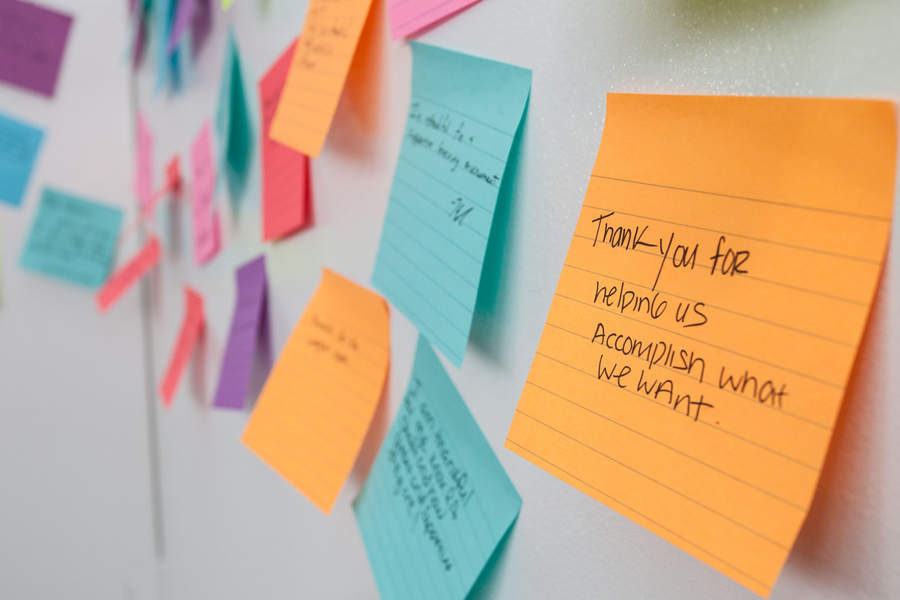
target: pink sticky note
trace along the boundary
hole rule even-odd
[[[309,160],[307,156],[269,138],[269,131],[287,76],[296,44],[296,39],[272,66],[259,83],[263,122],[263,128],[261,133],[263,189],[263,240],[267,241],[284,237],[296,231],[306,223],[309,187],[308,183]]]
[[[464,9],[481,0],[391,0],[389,7],[389,15],[391,27],[392,38],[396,39],[407,36]]]
[[[156,236],[151,235],[146,243],[136,256],[123,267],[114,273],[95,297],[100,311],[104,312],[117,301],[120,296],[124,293],[158,263],[160,256],[160,243]]]
[[[160,385],[160,392],[165,406],[170,406],[176,389],[192,352],[203,331],[205,318],[202,297],[190,287],[185,286],[185,314],[176,344],[163,380]]]
[[[199,265],[208,262],[219,252],[220,243],[219,213],[213,207],[216,174],[212,154],[212,138],[210,122],[206,122],[195,140],[191,150],[193,180],[192,191],[192,213],[195,262]]]
[[[154,141],[152,133],[143,115],[139,113],[137,127],[137,159],[135,173],[135,193],[137,194],[142,212],[150,210],[153,199],[153,149]]]

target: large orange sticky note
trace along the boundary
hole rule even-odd
[[[323,145],[335,113],[338,103],[372,0],[311,0],[304,25],[275,114],[270,133],[271,138],[309,156],[317,157]]]
[[[269,377],[258,400],[242,438],[246,445],[310,499],[321,511],[329,513],[356,459],[373,417],[384,388],[390,357],[389,317],[386,303],[380,296],[326,269],[319,288],[296,326]]]
[[[509,431],[506,447],[650,530],[761,595],[768,597],[793,545],[811,503],[884,260],[891,218],[897,141],[893,108],[889,103],[847,100],[629,95],[610,94],[602,142],[574,234],[529,375]]]

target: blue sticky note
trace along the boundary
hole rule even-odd
[[[43,136],[42,130],[11,118],[0,113],[0,200],[17,207],[21,205],[22,200]]]
[[[406,128],[395,173],[372,282],[448,359],[459,368],[466,348],[499,191],[509,155],[530,94],[531,71],[411,41],[414,56],[412,95]]]
[[[20,260],[21,266],[26,269],[63,279],[92,288],[97,288],[105,281],[113,261],[118,236],[123,215],[120,209],[100,204],[51,189],[45,189]]]
[[[223,66],[216,117],[216,131],[219,143],[219,160],[220,170],[224,173],[230,199],[235,208],[245,189],[249,172],[253,135],[249,112],[242,74],[239,52],[233,31],[229,31],[225,60]]]
[[[464,600],[517,517],[521,506],[521,499],[437,357],[425,339],[420,336],[409,386],[398,414],[380,450],[364,487],[354,502],[356,518],[381,597],[393,600],[410,599]]]

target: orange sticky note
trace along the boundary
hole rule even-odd
[[[276,110],[270,133],[273,139],[309,156],[317,157],[323,145],[335,113],[372,0],[311,0],[297,50],[293,54],[286,83]]]
[[[541,339],[509,432],[506,447],[667,540],[762,596],[769,596],[809,510],[884,261],[892,211],[897,140],[893,106],[886,102],[788,98],[661,96],[610,94],[602,143]]]
[[[325,513],[329,513],[357,457],[383,391],[390,358],[389,316],[386,303],[382,297],[324,268],[320,285],[286,344],[261,393],[242,438],[243,443],[291,483]]]
[[[152,234],[141,250],[124,266],[113,274],[97,294],[96,301],[100,311],[104,312],[117,301],[119,297],[123,294],[135,283],[139,280],[158,263],[160,256],[160,244],[158,238]]]
[[[185,367],[196,344],[202,333],[205,322],[202,296],[189,287],[185,285],[185,314],[176,344],[164,377],[160,385],[160,392],[165,406],[170,406]]]
[[[284,87],[296,43],[296,40],[284,52],[259,82],[259,90],[263,122],[262,139],[263,237],[266,241],[285,237],[301,228],[306,223],[309,188],[308,176],[309,160],[307,156],[271,139],[269,133],[281,93]]]

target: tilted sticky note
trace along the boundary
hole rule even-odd
[[[196,4],[196,0],[178,0],[174,15],[172,19],[172,25],[168,39],[167,50],[169,54],[173,54],[178,47],[180,42],[184,35],[190,35],[190,26],[195,14]]]
[[[321,284],[298,323],[263,388],[242,438],[242,442],[291,483],[325,513],[329,513],[357,457],[384,389],[390,357],[390,331],[387,305],[380,296],[324,268]]]
[[[146,243],[133,258],[120,269],[113,274],[97,294],[96,299],[100,312],[105,312],[129,289],[149,272],[159,261],[161,253],[161,248],[158,238],[151,234]]]
[[[502,179],[530,91],[531,71],[414,42],[412,97],[399,160],[396,168],[372,282],[447,358],[460,367],[468,340],[484,260]]]
[[[281,239],[302,227],[306,223],[309,192],[309,157],[271,139],[269,133],[279,99],[285,83],[296,44],[296,40],[284,52],[259,82],[259,90],[263,124],[261,137],[263,193],[262,201],[263,221],[263,240]]]
[[[0,200],[16,207],[20,206],[44,135],[42,130],[0,113]]]
[[[389,12],[392,38],[396,40],[402,37],[410,35],[444,19],[474,4],[481,0],[389,0]]]
[[[239,410],[244,408],[247,397],[257,349],[268,342],[267,280],[264,256],[260,256],[238,268],[236,275],[237,289],[237,298],[229,332],[213,405],[218,408],[235,409]]]
[[[46,187],[42,194],[37,212],[20,260],[21,266],[29,270],[60,278],[92,288],[100,286],[106,278],[112,264],[123,215],[121,209],[100,204]]]
[[[226,50],[221,79],[215,126],[219,144],[219,167],[224,174],[231,200],[234,205],[244,192],[249,173],[252,148],[252,129],[245,91],[238,47],[233,31],[229,30]]]
[[[817,484],[885,256],[892,210],[897,139],[893,106],[884,102],[786,98],[661,96],[609,94],[602,143],[541,339],[509,432],[506,447],[638,523],[763,596],[768,596],[804,521]]]
[[[199,265],[209,261],[218,253],[220,246],[219,212],[213,206],[216,185],[216,171],[212,156],[212,140],[210,124],[206,122],[191,147],[191,165],[193,177],[191,193],[193,241],[195,263]]]
[[[73,21],[71,16],[18,0],[0,0],[0,81],[4,81],[50,97],[54,95],[68,35]]]
[[[185,285],[185,314],[174,350],[159,389],[165,406],[170,406],[179,382],[192,352],[203,331],[205,318],[204,316],[203,299],[198,293],[189,287]]]
[[[521,499],[440,362],[424,338],[419,336],[412,375],[401,407],[375,461],[364,487],[353,504],[358,524],[381,597],[396,600],[418,600],[424,598],[443,600],[464,600],[519,513]]]
[[[154,190],[153,175],[153,153],[154,141],[152,133],[143,114],[138,114],[137,125],[137,143],[135,177],[134,183],[135,191],[142,211],[149,210],[153,201]]]
[[[372,0],[346,0],[339,2],[328,0],[310,0],[304,27],[292,59],[284,90],[279,101],[269,135],[275,140],[309,156],[318,157],[327,136],[369,11]]]

